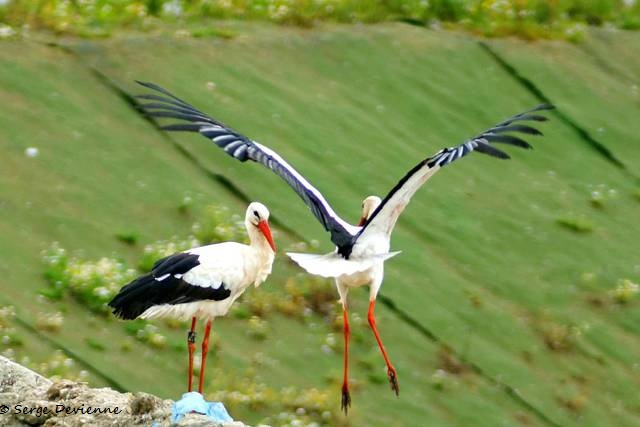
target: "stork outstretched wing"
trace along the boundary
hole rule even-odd
[[[399,216],[417,190],[432,176],[441,168],[474,151],[503,159],[509,159],[509,155],[495,147],[492,143],[502,143],[524,148],[532,148],[529,143],[510,133],[517,133],[533,135],[542,135],[540,131],[533,127],[517,122],[534,121],[547,121],[546,117],[537,112],[553,109],[553,105],[543,104],[532,109],[511,117],[503,121],[457,146],[442,149],[433,156],[423,160],[408,172],[387,195],[369,217],[356,237],[356,240],[375,233],[383,233],[389,236]]]
[[[139,95],[135,98],[143,100],[138,106],[147,116],[158,118],[169,118],[176,119],[183,122],[160,126],[161,130],[172,131],[184,131],[197,132],[209,139],[231,156],[242,162],[249,160],[259,163],[266,167],[282,178],[298,195],[307,205],[326,231],[330,232],[332,242],[338,247],[350,247],[354,237],[360,228],[347,223],[336,214],[322,194],[313,186],[296,170],[274,151],[252,140],[202,112],[161,87],[151,83],[137,81],[141,85],[153,90],[157,93]]]

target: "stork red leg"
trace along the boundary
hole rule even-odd
[[[382,342],[376,327],[376,323],[374,314],[375,300],[371,300],[370,302],[368,314],[368,320],[374,334],[383,356],[387,366],[387,372],[389,381],[392,389],[398,397],[399,394],[399,388],[396,371],[389,360]]]
[[[348,346],[350,334],[350,330],[348,320],[348,316],[347,311],[345,306],[343,304],[343,318],[344,324],[343,328],[344,336],[344,373],[342,389],[341,409],[347,414],[348,408],[351,404],[351,400],[349,391],[348,380]]]
[[[196,321],[196,317],[192,317],[191,328],[188,333],[187,340],[189,357],[188,374],[188,391],[191,392],[192,390],[193,366],[193,362],[195,350],[195,344],[196,334],[195,329]]]
[[[202,343],[202,350],[200,371],[199,382],[199,387],[198,391],[201,395],[202,393],[204,383],[205,367],[206,359],[209,347],[209,337],[211,329],[211,320],[208,320],[205,327],[204,337]]]

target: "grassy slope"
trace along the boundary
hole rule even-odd
[[[30,43],[26,45],[32,55],[22,55],[25,45],[5,43],[3,53],[3,99],[12,101],[3,118],[3,158],[8,166],[1,178],[3,186],[12,190],[3,194],[2,250],[3,302],[17,304],[20,317],[33,324],[35,315],[60,310],[65,312],[65,329],[51,337],[106,372],[117,382],[132,390],[141,389],[174,398],[183,388],[182,353],[153,351],[134,343],[132,352],[123,353],[118,349],[124,335],[116,322],[105,322],[88,313],[72,301],[50,305],[34,297],[44,284],[41,278],[40,251],[56,240],[69,250],[81,249],[88,259],[112,254],[134,260],[134,251],[114,240],[115,232],[132,230],[140,233],[142,243],[187,233],[191,221],[177,214],[176,209],[187,189],[196,201],[194,209],[213,200],[238,209],[244,207],[187,163],[145,123],[132,115],[125,105],[97,82],[79,63],[60,51]],[[299,359],[296,351],[284,356],[271,341],[264,344],[265,354],[280,363],[267,374],[268,383],[280,387],[293,383],[301,387],[324,386],[326,377],[339,378],[340,355],[319,357],[320,369],[307,370],[307,359]],[[243,372],[248,366],[247,354],[255,353],[255,342],[245,337],[243,321],[224,326],[219,332],[225,342],[218,367]],[[297,342],[305,338],[316,353],[324,341],[326,332],[309,334],[308,329],[289,325],[285,339]],[[27,330],[18,329],[26,342],[22,353],[40,362],[50,348]],[[379,365],[379,357],[369,334],[354,332],[354,339],[367,337],[366,345],[354,345],[354,352]],[[403,405],[391,414],[420,414],[422,402],[402,401]],[[403,391],[417,396],[430,378],[421,376],[414,386],[411,382],[403,383]],[[274,274],[270,283],[282,284],[295,270],[283,264]],[[388,316],[382,307],[379,319],[391,329],[402,329],[403,325]],[[89,348],[84,342],[88,336],[109,347],[106,353]],[[28,146],[39,147],[41,156],[31,160],[22,154]],[[363,382],[370,372],[356,365],[352,373]],[[419,372],[420,365],[399,362],[405,372]],[[182,343],[183,332],[175,332],[169,336],[172,342]],[[291,380],[291,369],[306,373],[295,382]],[[265,414],[239,414],[243,419],[256,420]],[[424,349],[415,349],[414,360],[418,360]],[[283,237],[278,241],[284,248],[289,240]],[[434,359],[435,350],[427,345],[429,355]],[[389,394],[383,394],[385,401],[396,400]],[[355,421],[362,410],[354,408]],[[100,378],[92,378],[94,384],[102,384]],[[140,370],[141,363],[150,368]],[[386,389],[386,383],[377,388]]]
[[[130,113],[120,100],[99,84],[95,78],[66,53],[32,43],[3,43],[0,77],[2,83],[1,96],[5,103],[0,125],[3,130],[0,148],[5,166],[0,177],[2,187],[11,190],[2,193],[3,220],[0,224],[1,246],[0,270],[3,278],[3,303],[14,302],[26,318],[41,312],[51,312],[55,309],[35,299],[36,290],[43,286],[40,252],[53,241],[60,241],[63,247],[72,250],[82,249],[87,257],[94,258],[115,253],[120,257],[132,259],[132,250],[116,241],[114,234],[124,231],[139,232],[142,243],[189,233],[190,222],[179,216],[176,209],[188,187],[197,207],[216,199],[224,191],[207,181],[167,144],[159,144],[152,150],[158,139],[149,130],[149,126]],[[106,343],[119,341],[123,335],[94,320],[83,310],[71,304],[60,308],[68,311],[66,324],[77,324],[79,329],[66,327],[59,339],[90,359],[103,356],[86,348],[84,338],[93,335]],[[23,150],[30,145],[39,148],[40,156],[32,159],[26,157]],[[223,202],[240,210],[242,205],[227,197]],[[117,372],[112,375],[120,382],[128,377]],[[126,358],[115,358],[111,362],[121,364]]]
[[[589,300],[604,299],[619,277],[638,278],[631,255],[640,232],[632,227],[640,206],[630,195],[637,190],[627,177],[585,146],[568,127],[557,120],[543,126],[546,137],[534,141],[534,152],[514,152],[512,162],[502,162],[476,155],[438,174],[414,199],[398,225],[392,246],[405,252],[388,264],[383,294],[486,373],[516,388],[521,395],[559,424],[633,425],[638,416],[636,361],[639,307],[595,306]],[[420,158],[463,139],[504,117],[535,104],[535,99],[513,81],[472,39],[397,25],[359,28],[328,28],[311,32],[253,27],[231,42],[136,38],[76,47],[104,73],[129,89],[132,78],[156,81],[218,118],[279,151],[329,196],[337,211],[355,221],[362,196],[387,190]],[[39,285],[38,251],[50,240],[61,240],[66,247],[85,249],[90,256],[126,251],[111,236],[131,224],[148,240],[186,230],[188,222],[174,214],[184,188],[195,188],[201,203],[213,198],[241,210],[229,195],[202,176],[67,55],[33,46],[34,54],[16,60],[20,44],[0,53],[21,72],[0,71],[1,97],[22,100],[11,108],[4,135],[11,144],[0,146],[17,174],[0,175],[16,189],[8,197],[10,220],[0,226],[13,251],[3,255],[3,274],[26,258],[31,269],[12,269],[7,283],[25,283],[6,296],[26,304]],[[403,397],[396,401],[382,384],[367,383],[354,395],[354,424],[366,419],[407,426],[418,417],[434,425],[510,425],[524,419],[537,424],[535,416],[517,405],[501,390],[474,374],[448,377],[443,392],[429,386],[437,365],[438,348],[379,306],[382,335],[399,370]],[[620,88],[620,77],[602,70],[573,46],[553,44],[557,54],[539,58],[528,52],[554,52],[547,46],[512,43],[496,46],[524,72],[537,71],[531,77],[571,117],[599,135],[591,117],[598,112],[615,129],[617,141],[601,139],[631,166],[638,155],[637,139],[624,124],[625,106],[635,101],[624,90],[608,91],[612,99],[602,110],[585,88],[592,77],[602,87]],[[317,352],[322,336],[276,318],[261,351],[280,362],[261,375],[272,386],[322,384],[326,375],[339,378],[341,357]],[[327,250],[327,240],[295,195],[256,165],[239,165],[198,138],[182,136],[178,139],[213,170],[231,178],[247,194],[268,204],[276,216],[308,238],[317,238]],[[175,382],[183,380],[174,360],[182,355],[145,355],[149,368],[143,371],[122,363],[124,357],[115,348],[106,355],[117,367],[104,367],[124,385],[175,396]],[[242,322],[229,322],[219,331],[225,341],[222,362],[241,370],[256,345],[241,334]],[[544,344],[545,331],[574,326],[584,331],[569,352],[550,352]],[[554,223],[568,212],[594,222],[592,233],[573,234]],[[619,196],[598,210],[589,205],[590,184],[615,188]],[[376,347],[365,329],[353,355],[380,364]],[[105,356],[84,350],[80,335],[66,331],[56,338],[84,351],[94,362]],[[293,269],[282,261],[267,291],[273,291]],[[564,55],[570,55],[577,73],[542,72],[562,68]],[[42,156],[26,160],[21,152],[28,144],[41,147]],[[353,292],[354,312],[365,313],[365,295]],[[120,339],[121,331],[97,322],[108,340]],[[25,200],[40,201],[46,209],[28,210]],[[46,124],[47,133],[32,128],[35,117]],[[357,367],[352,377],[365,381],[367,370]],[[67,318],[86,321],[86,315],[71,311]],[[53,140],[56,151],[49,156],[43,148]],[[582,273],[595,273],[596,280],[580,281]],[[135,185],[139,179],[148,183],[143,194]],[[586,45],[601,50],[601,38]],[[206,90],[208,80],[217,83],[213,93]],[[150,162],[143,171],[137,166],[141,158]],[[74,128],[86,135],[74,141]],[[632,56],[620,49],[620,59]]]
[[[521,44],[506,40],[495,41],[491,43],[505,59],[523,73],[539,88],[546,94],[572,119],[581,125],[596,139],[612,150],[614,154],[636,177],[640,177],[640,168],[635,160],[638,150],[637,139],[629,139],[631,123],[635,122],[640,104],[640,90],[637,77],[640,64],[636,54],[640,46],[637,35],[624,33],[612,35],[605,31],[594,31],[588,43],[581,45],[570,45],[554,42],[542,42],[532,46],[523,54]],[[576,103],[575,99],[585,99],[584,103]]]

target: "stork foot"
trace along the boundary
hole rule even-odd
[[[391,366],[389,366],[387,370],[388,377],[392,391],[397,395],[395,396],[399,396],[399,386],[395,369]]]
[[[351,400],[349,391],[347,386],[343,385],[342,389],[341,408],[344,411],[345,415],[348,413],[348,409],[351,405]]]

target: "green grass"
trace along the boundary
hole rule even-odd
[[[215,117],[278,151],[324,193],[338,212],[355,222],[362,197],[384,193],[416,162],[540,101],[503,70],[473,39],[459,33],[435,32],[400,24],[364,27],[323,26],[314,30],[239,25],[241,36],[227,41],[134,35],[98,42],[67,41],[76,56],[26,41],[4,42],[0,55],[0,96],[6,107],[0,119],[0,154],[5,162],[0,185],[11,190],[2,195],[0,231],[0,273],[4,301],[18,306],[18,316],[29,322],[35,294],[45,286],[39,252],[55,240],[90,259],[114,255],[135,265],[145,243],[188,234],[193,219],[212,201],[242,214],[245,204],[194,166],[84,67],[88,63],[129,91],[140,92],[133,78],[157,82]],[[388,389],[375,341],[363,321],[353,323],[352,374],[355,386],[351,425],[546,425],[535,413],[515,400],[499,384],[504,384],[558,425],[636,425],[640,416],[636,371],[640,312],[637,299],[621,305],[609,301],[621,278],[637,283],[640,275],[632,255],[639,239],[635,173],[639,150],[630,119],[637,108],[631,86],[640,48],[636,35],[595,33],[584,42],[589,51],[567,44],[502,41],[491,46],[533,82],[567,115],[624,160],[629,172],[618,169],[583,142],[574,130],[552,113],[552,121],[539,126],[546,136],[533,139],[534,151],[509,150],[514,159],[505,162],[474,154],[436,175],[414,198],[398,223],[391,246],[404,252],[388,262],[382,293],[444,344],[433,342],[378,303],[378,326],[399,375],[401,394],[397,400]],[[259,372],[257,380],[277,390],[287,386],[329,388],[338,407],[341,369],[340,330],[335,331],[336,350],[326,355],[321,349],[330,330],[318,316],[307,323],[270,313],[262,341],[247,333],[249,320],[226,318],[213,325],[220,347],[210,365],[209,378],[220,372],[245,375],[257,350],[274,362]],[[126,341],[129,351],[121,352],[120,343],[129,339],[119,322],[92,315],[69,298],[50,305],[65,310],[65,326],[51,337],[80,354],[125,387],[175,398],[184,390],[184,354],[170,346],[158,351],[136,341]],[[226,176],[253,200],[265,202],[275,218],[307,239],[320,241],[320,251],[331,249],[326,235],[292,191],[257,164],[239,164],[198,136],[176,135],[175,139],[212,172]],[[282,294],[287,278],[301,273],[281,256],[269,281],[253,293]],[[586,219],[593,229],[578,234],[558,224],[558,217]],[[273,413],[237,406],[232,414],[253,424]],[[599,209],[592,206],[592,190],[602,186],[619,194]],[[352,291],[352,315],[366,313],[366,293]],[[126,246],[114,236],[134,229],[139,243]],[[473,368],[454,369],[442,345]],[[297,240],[280,229],[275,242],[283,249]],[[620,74],[604,70],[595,58],[610,47],[607,63]],[[163,328],[169,341],[180,345],[184,332]],[[36,158],[25,157],[24,150],[33,145],[41,150]]]

